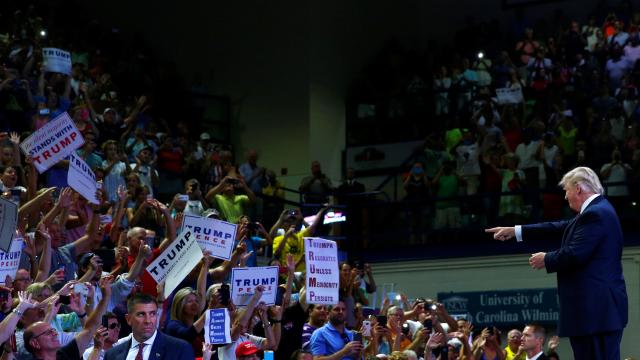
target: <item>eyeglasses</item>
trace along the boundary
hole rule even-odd
[[[108,329],[112,329],[119,328],[122,326],[118,323],[113,323],[109,325],[108,324]]]
[[[57,330],[53,328],[49,328],[49,329],[44,331],[37,335],[31,338],[34,339],[35,339],[43,335],[52,336],[52,335],[56,335],[58,334]]]

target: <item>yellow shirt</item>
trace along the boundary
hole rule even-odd
[[[304,256],[304,237],[310,236],[308,227],[303,230],[288,237],[286,242],[284,245],[280,254],[279,260],[282,265],[286,265],[286,254],[292,254],[295,262],[298,263]],[[273,241],[273,251],[275,252],[279,247],[284,238],[284,235],[275,237]],[[296,268],[296,271],[305,272],[305,265],[304,261],[301,261]]]
[[[508,345],[505,349],[506,353],[506,355],[505,360],[526,360],[526,353],[523,352],[520,356],[516,357],[514,351],[513,353]]]

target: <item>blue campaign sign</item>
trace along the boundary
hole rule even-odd
[[[559,317],[559,308],[557,292],[557,288],[548,288],[544,289],[522,289],[487,291],[438,293],[438,302],[442,303],[449,313],[456,319],[464,318],[473,323],[477,328],[491,326],[503,327],[508,326],[518,326],[533,322],[543,325],[556,325]]]
[[[231,342],[230,329],[230,317],[226,308],[222,308],[218,309],[208,309],[205,318],[205,322],[208,326],[205,326],[205,336],[206,342],[213,344],[226,344]]]

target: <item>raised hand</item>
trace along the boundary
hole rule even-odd
[[[11,143],[12,143],[15,145],[19,145],[20,141],[20,135],[16,132],[11,132],[10,135],[9,139]]]
[[[95,333],[93,338],[94,342],[94,346],[95,348],[102,349],[104,342],[108,336],[108,329],[103,326],[100,326]]]

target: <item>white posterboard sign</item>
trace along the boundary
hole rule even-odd
[[[214,219],[191,215],[184,215],[182,230],[190,230],[203,251],[208,250],[213,257],[225,260],[230,260],[233,251],[237,228],[236,224]]]
[[[268,266],[266,267],[259,267],[237,268],[232,268],[231,293],[232,300],[235,306],[246,306],[249,302],[254,293],[254,289],[259,285],[264,285],[264,290],[259,302],[263,302],[267,305],[274,305],[276,297],[278,284],[278,272],[279,268],[276,266]]]
[[[21,255],[24,243],[22,238],[14,238],[11,244],[10,251],[0,251],[0,284],[6,285],[5,283],[5,279],[8,274],[13,279],[15,279],[18,268],[19,268]]]
[[[332,305],[338,303],[339,295],[339,282],[338,255],[336,242],[320,238],[307,237],[303,239],[305,243],[306,283],[306,301],[311,304],[323,304]]]
[[[10,200],[0,197],[0,249],[6,252],[10,249],[12,240],[17,228],[18,205]],[[2,278],[0,281],[4,281]]]
[[[232,342],[230,332],[231,327],[229,314],[227,308],[220,308],[216,309],[210,309],[206,310],[205,319],[205,342],[212,344],[227,344]]]
[[[521,88],[497,88],[496,92],[498,103],[502,105],[507,104],[516,104],[523,103],[524,101],[523,93]]]
[[[192,235],[190,231],[184,231],[179,234],[178,238],[171,243],[146,269],[146,270],[158,284],[165,279],[164,294],[166,299],[200,261],[203,257],[203,253]]]
[[[70,52],[56,48],[42,48],[44,68],[45,72],[53,72],[65,74],[70,76],[72,71],[72,67],[71,56]]]
[[[96,198],[97,185],[96,178],[94,173],[86,162],[76,154],[72,153],[69,160],[70,162],[69,169],[67,177],[67,181],[70,187],[76,191],[91,203],[94,204],[100,204],[100,201]]]
[[[31,155],[33,159],[33,163],[37,170],[41,173],[45,171],[66,157],[84,144],[84,139],[67,113],[65,112],[50,121],[38,130],[25,139],[19,146],[25,155]]]

